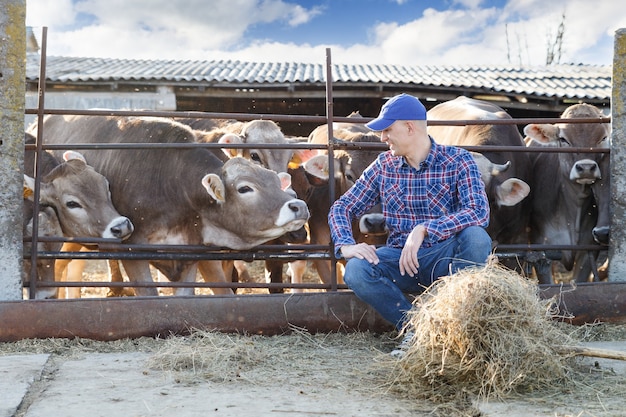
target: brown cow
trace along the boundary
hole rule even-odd
[[[85,155],[110,181],[112,198],[117,207],[128,213],[135,226],[135,231],[128,242],[146,244],[214,245],[238,249],[249,249],[303,226],[309,216],[307,205],[281,189],[281,180],[276,173],[241,158],[234,158],[224,163],[211,151],[199,148],[191,149],[183,146],[196,143],[195,133],[188,126],[166,119],[152,118],[82,116],[47,116],[44,122],[44,142],[62,144],[85,143],[101,143],[182,144],[182,148],[102,149],[85,151]],[[196,262],[177,261],[168,265],[166,275],[173,281],[194,282],[196,277]],[[138,282],[152,282],[149,262],[141,260],[123,260],[123,265],[130,280]],[[156,288],[136,288],[137,295],[157,295]],[[188,288],[177,289],[176,294],[190,293]]]
[[[33,152],[25,152],[25,168],[31,177],[25,176],[24,187],[23,218],[23,237],[28,238],[33,236],[34,214],[34,172],[34,157]],[[62,237],[63,233],[56,214],[53,208],[45,205],[39,207],[37,231],[39,237]],[[55,282],[54,259],[47,259],[37,258],[36,265],[36,282]],[[30,279],[32,266],[31,261],[32,243],[27,240],[24,244],[23,251],[25,256],[22,273],[22,280],[24,284],[29,283]],[[35,299],[57,298],[57,289],[53,287],[43,287],[36,286]],[[50,154],[45,152],[41,159],[42,172],[48,172],[60,163]],[[37,241],[37,251],[44,251],[55,252],[61,250],[62,242],[47,242]],[[29,143],[29,134],[25,143]]]
[[[290,163],[299,164],[309,151],[304,150],[255,148],[231,148],[227,145],[250,144],[274,144],[285,145],[291,143],[284,135],[275,122],[266,120],[255,120],[247,122],[239,122],[235,120],[186,118],[177,118],[175,120],[191,127],[196,135],[196,140],[201,143],[218,143],[224,145],[220,151],[213,150],[220,159],[225,162],[234,157],[242,157],[278,173],[286,172]],[[223,282],[231,277],[234,273],[233,266],[240,276],[248,274],[245,262],[229,260],[221,262],[205,260],[198,263],[198,268],[205,281],[212,281]],[[290,232],[273,242],[267,244],[304,243],[307,238],[307,233],[304,227],[296,231]],[[266,260],[266,269],[273,282],[282,282],[282,264]],[[115,260],[110,260],[109,264],[112,282],[119,282],[123,281],[119,266]],[[169,274],[170,269],[178,262],[153,261],[152,264],[165,274]],[[216,287],[212,289],[214,294],[232,295],[233,291],[229,288]],[[113,296],[128,294],[123,290],[112,288],[108,295]],[[283,188],[287,188],[289,184],[287,179],[283,184]],[[223,272],[219,271],[222,264]]]
[[[560,244],[565,245],[592,244],[595,240],[602,244],[608,244],[609,234],[609,202],[610,198],[609,181],[609,156],[605,153],[590,153],[586,154],[566,152],[561,153],[547,152],[531,153],[533,165],[531,232],[531,243],[540,244]],[[567,108],[560,117],[565,121],[554,125],[540,124],[528,124],[524,130],[530,147],[547,146],[566,148],[576,147],[591,148],[608,148],[610,144],[610,129],[608,123],[566,123],[568,118],[583,118],[598,119],[603,116],[599,109],[589,104],[577,104]],[[565,251],[561,255],[561,262],[567,271],[573,271],[573,280],[580,282],[588,281],[590,274],[590,261],[583,251]],[[537,268],[537,273],[540,283],[552,283],[551,263],[547,260],[543,267]]]
[[[82,155],[76,152],[67,151],[63,156],[65,162],[60,162],[48,152],[42,152],[38,173],[41,177],[39,201],[40,207],[38,231],[41,236],[89,237],[127,239],[133,231],[133,225],[128,218],[120,215],[113,205],[109,190],[109,184],[105,177],[98,173],[90,166],[86,164]],[[25,179],[24,188],[25,193],[24,206],[24,231],[26,236],[31,236],[34,212],[32,197],[35,185],[34,180],[35,152],[27,151],[24,158]],[[39,279],[43,281],[54,281],[54,260],[38,259],[38,269]],[[56,288],[42,288],[36,292],[35,298],[55,298]],[[58,251],[62,244],[53,242],[40,242],[37,250]],[[25,143],[30,144],[35,143],[35,138],[27,132]],[[24,270],[30,271],[29,259]],[[26,244],[25,251],[31,250],[30,245]]]

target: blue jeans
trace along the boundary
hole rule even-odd
[[[396,326],[399,331],[405,325],[405,314],[413,306],[404,293],[420,293],[437,279],[456,272],[461,269],[471,266],[483,266],[491,252],[491,239],[485,230],[478,226],[470,226],[451,238],[427,248],[421,248],[418,252],[419,269],[417,275],[412,277],[407,274],[401,275],[399,269],[399,261],[402,249],[387,247],[382,247],[376,250],[380,262],[376,265],[372,264],[366,260],[351,258],[345,266],[344,281],[357,297],[371,306],[385,319]]]

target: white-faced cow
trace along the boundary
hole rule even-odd
[[[212,245],[237,249],[249,249],[303,226],[309,216],[307,204],[281,189],[281,181],[278,174],[242,158],[234,158],[224,163],[211,151],[199,148],[189,149],[183,145],[196,143],[195,133],[187,126],[170,120],[155,118],[80,116],[47,116],[44,122],[44,143],[70,144],[79,143],[100,143],[179,144],[184,147],[160,148],[103,149],[84,151],[85,155],[99,171],[109,179],[113,201],[118,208],[129,215],[135,226],[135,231],[128,242],[146,244]],[[196,262],[176,261],[165,274],[173,281],[194,282],[196,277]],[[131,280],[137,282],[152,282],[148,261],[140,260],[123,260],[123,266]],[[135,290],[138,295],[157,295],[156,288],[139,287]],[[177,289],[176,294],[190,294],[189,289]]]
[[[532,154],[534,179],[531,185],[532,193],[531,242],[537,244],[560,245],[589,245],[596,241],[602,244],[608,244],[609,234],[609,157],[607,153],[538,152]],[[600,119],[603,115],[598,108],[588,104],[577,104],[567,108],[561,116],[564,122],[553,125],[545,124],[529,124],[524,129],[529,147],[550,146],[566,149],[574,147],[589,148],[608,148],[610,144],[610,129],[608,123],[567,123],[567,119],[580,118]],[[584,251],[574,251],[564,250],[561,256],[561,262],[568,271],[573,271],[573,279],[577,281],[588,281],[590,273],[590,260]],[[552,283],[552,273],[549,261],[543,267],[536,270],[540,283]]]
[[[65,162],[61,162],[47,152],[43,152],[39,161],[38,173],[41,178],[39,200],[40,207],[38,231],[41,236],[89,237],[123,239],[127,239],[133,231],[133,225],[127,217],[121,216],[112,203],[109,188],[109,184],[105,177],[94,170],[91,166],[87,165],[82,155],[76,152],[68,151],[63,156]],[[24,231],[26,236],[32,236],[34,209],[32,198],[35,186],[34,172],[35,160],[35,151],[26,151],[24,159]],[[54,281],[54,260],[38,259],[37,269],[40,281]],[[36,298],[54,298],[57,292],[55,288],[42,288],[36,291]],[[51,242],[40,242],[37,250],[58,251],[62,244]],[[27,132],[25,143],[35,144],[35,138]],[[24,270],[30,271],[29,259]],[[30,245],[26,245],[25,250],[31,250]]]

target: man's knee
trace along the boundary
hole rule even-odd
[[[352,258],[347,261],[345,267],[343,280],[352,289],[354,283],[361,277],[365,276],[370,275],[371,265],[367,260],[356,258]]]
[[[475,261],[482,262],[486,261],[492,249],[492,241],[489,235],[484,228],[477,226],[471,226],[462,231],[459,237],[459,244],[462,250],[469,248],[470,252],[476,256]]]

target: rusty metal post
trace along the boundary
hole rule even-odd
[[[23,266],[22,257],[23,246],[22,241],[22,193],[19,184],[23,182],[25,79],[26,38],[25,15],[25,0],[0,0],[0,73],[0,226],[0,300],[16,300],[22,298],[21,270]]]
[[[626,218],[626,178],[624,174],[626,170],[626,29],[619,29],[615,35],[613,66],[612,89],[611,109],[612,117],[612,139],[610,159],[611,173],[611,230],[609,256],[610,261],[609,270],[609,281],[626,281],[626,230],[621,227],[613,227],[623,225]]]

